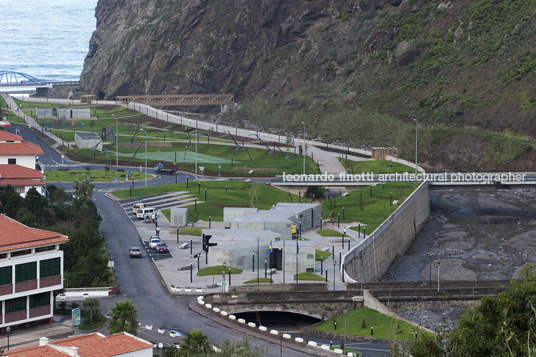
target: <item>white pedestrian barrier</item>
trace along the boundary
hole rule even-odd
[[[208,303],[204,305],[206,306],[205,307],[208,309],[212,309],[212,305]]]
[[[303,343],[304,341],[304,339],[299,337],[297,337],[296,336],[295,341],[299,343]]]
[[[252,328],[256,327],[255,323],[251,322],[248,322],[248,326],[250,327],[254,327]]]
[[[203,305],[205,304],[204,300],[198,300],[198,302],[197,300],[198,304]]]
[[[286,339],[291,339],[291,335],[290,334],[286,334],[286,333],[281,336]]]
[[[162,335],[165,333],[165,329],[158,329],[158,333]]]
[[[241,318],[240,317],[237,321],[242,324],[245,324],[247,322],[243,319]]]
[[[229,314],[225,311],[221,311],[220,313],[222,316],[226,316]]]
[[[148,330],[152,330],[153,328],[153,326],[151,325],[145,325],[145,328]]]
[[[232,320],[236,320],[236,316],[234,315],[228,315],[228,318]]]
[[[203,289],[198,289],[200,288],[196,289],[196,293],[202,293],[203,291]]]
[[[314,341],[310,341],[309,340],[308,345],[316,347],[317,345],[318,344]]]
[[[343,350],[336,348],[333,350],[335,352],[333,353],[342,354],[345,352]]]
[[[219,313],[221,310],[219,308],[215,307],[213,309],[214,312]]]
[[[259,326],[259,330],[263,331],[267,331],[267,328],[264,326]]]
[[[279,332],[276,330],[270,330],[270,333],[274,335],[279,335]]]
[[[324,344],[320,346],[322,350],[323,349],[326,350],[330,350],[330,347],[331,346],[327,345]]]
[[[191,293],[192,291],[193,290],[189,288],[185,288],[185,293]]]

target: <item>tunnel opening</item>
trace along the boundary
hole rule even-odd
[[[313,325],[321,321],[320,319],[298,313],[274,311],[256,311],[252,312],[247,312],[235,314],[237,318],[242,318],[249,322],[253,322],[260,326],[264,326],[270,329],[274,329],[282,332],[293,333],[301,332],[303,328]]]

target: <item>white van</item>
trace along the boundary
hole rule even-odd
[[[137,211],[140,209],[148,207],[149,206],[145,203],[135,203],[132,207],[132,212],[135,214],[137,214]]]
[[[136,213],[136,217],[139,219],[144,219],[148,216],[151,217],[154,211],[155,213],[156,209],[151,207],[146,207],[144,208],[138,209]]]

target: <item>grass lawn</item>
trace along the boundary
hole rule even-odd
[[[49,130],[51,133],[64,140],[64,141],[73,142],[75,141],[75,133],[74,131],[60,130]]]
[[[324,260],[325,261],[330,255],[331,257],[331,252],[327,251],[326,251],[315,249],[315,260],[318,261]]]
[[[47,181],[74,181],[78,179],[84,177],[89,176],[92,181],[114,181],[114,177],[118,177],[120,181],[124,181],[127,172],[116,171],[94,170],[48,170],[45,173]],[[136,180],[145,179],[145,173],[133,172],[134,179]]]
[[[414,172],[415,169],[405,165],[399,163],[393,162],[386,160],[378,160],[356,161],[339,158],[339,160],[343,166],[344,166],[348,173],[353,174],[358,174],[364,172],[372,172],[375,174],[386,174],[400,172]]]
[[[222,271],[226,271],[225,272],[227,275],[229,270],[229,266],[225,267],[221,265],[219,266],[212,266],[200,269],[197,273],[197,276],[219,275],[221,275]],[[240,274],[242,271],[242,269],[231,267],[231,274]]]
[[[273,281],[272,279],[268,278],[264,278],[260,277],[258,281],[260,283],[272,283]],[[244,282],[244,284],[257,284],[257,278],[255,278]]]
[[[318,230],[316,233],[322,236],[327,237],[335,237],[343,235],[339,232],[335,230],[329,228],[327,229]]]
[[[325,217],[337,220],[338,214],[340,214],[341,222],[360,222],[367,225],[366,231],[369,235],[418,187],[419,183],[409,182],[388,182],[383,185],[371,186],[363,187],[350,193],[348,196],[331,198],[331,209],[329,200],[324,201],[322,205]],[[392,200],[398,200],[398,204],[390,206],[390,193],[392,193]],[[344,217],[342,207],[345,208]]]
[[[323,277],[314,273],[302,272],[303,273],[294,274],[294,280],[297,280],[297,276],[299,279],[299,281],[325,281],[327,280]]]
[[[207,221],[210,215],[214,221],[223,221],[223,207],[255,207],[261,209],[270,209],[273,204],[280,202],[298,202],[298,197],[278,189],[265,184],[240,182],[236,181],[199,181],[200,189],[197,182],[187,184],[176,184],[136,188],[132,190],[132,198],[162,193],[181,191],[188,191],[192,196],[197,197],[199,202],[204,200],[204,189],[207,188],[207,198],[206,202],[197,204],[197,212],[194,208],[194,204],[188,206],[188,220],[191,221],[203,220]],[[114,195],[118,196],[122,193],[115,190]],[[124,194],[128,195],[130,191],[126,190]]]
[[[203,228],[199,227],[183,227],[179,229],[179,235],[183,235],[200,236]],[[176,229],[171,231],[168,233],[176,235],[177,231]],[[168,211],[169,213],[169,209],[165,209]],[[166,216],[168,219],[169,220],[170,219]]]
[[[418,329],[403,321],[395,319],[366,307],[362,307],[348,312],[346,324],[347,326],[347,334],[357,336],[370,337],[371,327],[374,329],[374,338],[390,339],[397,339],[411,341],[415,341],[415,332],[422,334],[429,334],[429,333]],[[338,334],[344,334],[344,315],[341,314],[314,327],[315,329]],[[337,323],[337,331],[333,326],[334,318]],[[364,319],[365,321],[365,328],[362,327]]]

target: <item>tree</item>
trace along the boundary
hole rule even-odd
[[[236,341],[237,340],[228,341],[230,340],[225,340],[223,344],[218,347],[222,350],[217,356],[226,357],[261,357],[265,355],[265,350],[258,347],[251,349],[247,336],[245,339]]]
[[[94,186],[91,181],[91,179],[87,176],[85,176],[85,177],[77,179],[75,182],[75,193],[78,198],[82,200],[87,200],[91,199],[93,192]]]
[[[205,356],[209,353],[210,349],[210,345],[208,341],[208,337],[199,330],[190,330],[185,336],[180,346],[179,352],[179,356],[184,357],[188,357]]]
[[[89,323],[93,325],[94,319],[94,317],[98,315],[100,311],[100,304],[98,300],[93,298],[84,301],[83,304],[84,309],[89,312]]]
[[[123,300],[115,303],[117,304],[111,310],[109,324],[110,333],[127,332],[136,335],[137,333],[138,322],[137,319],[137,312],[133,304],[130,300]]]
[[[481,300],[479,305],[467,310],[458,321],[458,326],[447,336],[432,337],[424,338],[411,345],[410,354],[416,357],[436,355],[447,356],[451,355],[458,356],[534,356],[536,351],[536,277],[531,271],[533,267],[529,265],[525,271],[527,278],[523,280],[513,281],[508,289],[494,297],[486,297]]]

